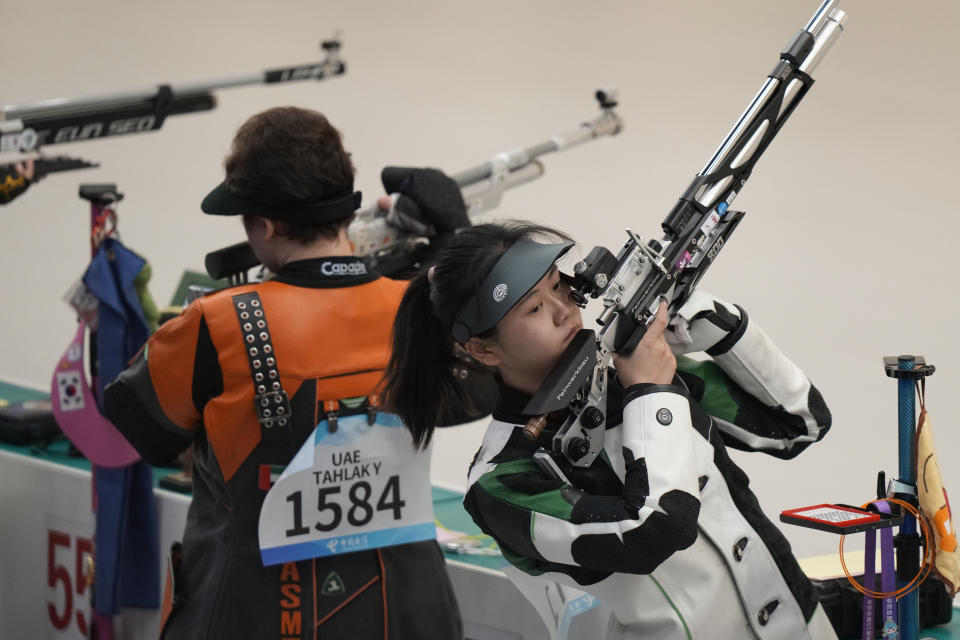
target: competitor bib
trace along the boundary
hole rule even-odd
[[[432,539],[436,537],[430,483],[429,450],[417,451],[399,418],[391,414],[378,413],[372,426],[365,415],[339,417],[336,433],[329,433],[326,419],[319,424],[267,494],[260,512],[258,532],[264,566]]]

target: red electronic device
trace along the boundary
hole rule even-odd
[[[843,504],[822,504],[782,511],[780,515],[780,520],[785,523],[841,534],[848,534],[900,525],[903,519],[901,515],[891,515],[878,513]]]

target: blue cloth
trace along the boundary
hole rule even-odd
[[[130,466],[112,469],[97,466],[94,473],[98,504],[97,508],[95,537],[96,551],[96,569],[94,587],[94,602],[97,613],[112,615],[120,612],[121,607],[158,608],[160,601],[160,564],[157,516],[153,490],[153,471],[149,464],[142,460]]]
[[[96,547],[96,573],[94,587],[96,613],[111,615],[119,612],[122,606],[157,608],[160,600],[160,562],[157,518],[150,465],[142,460],[125,468],[111,469],[96,466],[94,473],[97,501],[95,541]],[[120,373],[149,337],[150,331],[133,284],[146,262],[114,239],[108,237],[100,245],[83,278],[84,284],[99,301],[96,351],[97,363],[96,396],[101,401],[104,386]]]
[[[103,388],[124,369],[128,362],[148,339],[150,331],[133,282],[146,264],[145,260],[128,249],[115,239],[105,238],[93,258],[83,278],[84,284],[99,301],[98,316],[97,370],[96,393],[98,400],[103,397]]]

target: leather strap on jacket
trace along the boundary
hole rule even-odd
[[[264,429],[269,430],[275,426],[284,427],[291,418],[290,402],[286,392],[282,387],[275,355],[262,303],[258,293],[250,292],[233,296],[232,300],[239,320],[254,386],[254,401],[257,418]]]

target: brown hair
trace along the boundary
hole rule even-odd
[[[278,204],[292,202],[310,203],[350,193],[353,189],[354,169],[350,155],[343,147],[340,133],[320,112],[294,107],[276,107],[252,116],[239,129],[234,139],[231,151],[225,160],[226,182],[229,189],[240,196],[266,204]],[[349,217],[344,220],[316,225],[284,223],[286,235],[307,244],[319,237],[336,237],[339,229],[351,221]]]

